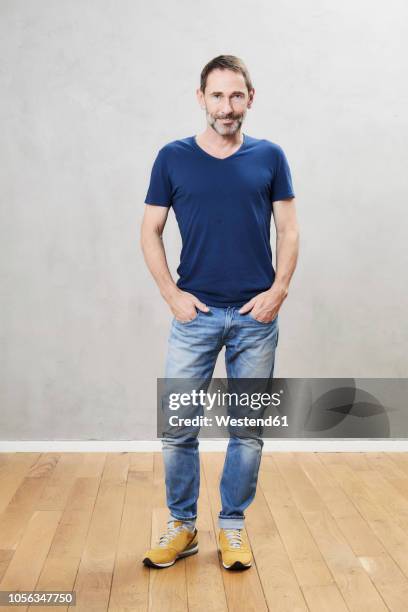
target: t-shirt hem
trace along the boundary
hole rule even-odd
[[[221,308],[234,307],[241,307],[249,301],[249,300],[240,301],[240,302],[219,303],[211,303],[207,300],[201,299],[207,306],[217,308],[217,307]]]
[[[295,194],[292,192],[288,193],[280,194],[276,196],[275,195],[272,201],[273,202],[281,200],[295,197]]]
[[[210,307],[218,307],[222,308],[233,307],[240,307],[247,303],[251,298],[246,299],[242,300],[225,302],[216,302],[206,297],[205,294],[187,289],[182,289],[192,294],[205,304]]]
[[[145,200],[145,204],[157,205],[158,206],[170,207],[172,205],[167,202],[168,203],[157,201],[158,200],[153,201]]]

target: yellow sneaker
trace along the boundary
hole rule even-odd
[[[251,567],[252,561],[252,555],[244,529],[220,529],[219,538],[219,551],[221,555],[223,567],[229,570],[243,570]]]
[[[194,554],[198,552],[198,540],[197,529],[191,530],[181,521],[174,520],[168,523],[167,532],[160,537],[158,545],[148,550],[145,554],[143,561],[144,565],[156,568],[164,568],[173,565],[179,559]]]

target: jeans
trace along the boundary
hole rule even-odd
[[[228,378],[260,378],[269,379],[273,377],[275,354],[279,333],[277,316],[269,323],[257,321],[251,313],[239,314],[239,307],[210,307],[208,312],[197,311],[197,316],[191,321],[184,323],[173,318],[169,339],[165,373],[166,378],[194,378],[211,379],[219,352],[225,345],[225,365]],[[253,500],[255,496],[263,444],[261,436],[239,436],[231,432],[220,482],[220,492],[222,507],[218,517],[219,528],[242,528],[244,524],[244,511]],[[197,516],[197,504],[200,482],[199,444],[197,434],[162,438],[162,452],[164,464],[167,504],[172,519],[194,522]]]

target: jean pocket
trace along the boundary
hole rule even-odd
[[[260,321],[254,317],[253,316],[251,313],[251,311],[249,311],[248,315],[252,320],[261,325],[267,326],[270,325],[274,324],[277,319],[277,314],[271,322],[266,322]]]
[[[185,321],[187,322],[180,321],[174,317],[174,321],[179,324],[185,326],[191,325],[192,324],[197,320],[199,316],[201,311],[199,310],[198,309],[196,316],[190,321]]]

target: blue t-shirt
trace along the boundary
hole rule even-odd
[[[291,175],[287,159],[281,147],[265,139],[258,139],[244,134],[243,143],[236,152],[224,159],[217,158],[204,151],[192,136],[170,142],[160,149],[153,165],[145,203],[162,206],[173,207],[182,238],[182,245],[177,284],[180,289],[190,292],[208,306],[223,307],[233,306],[240,307],[259,293],[270,288],[275,278],[270,241],[270,227],[273,201],[294,197]]]

